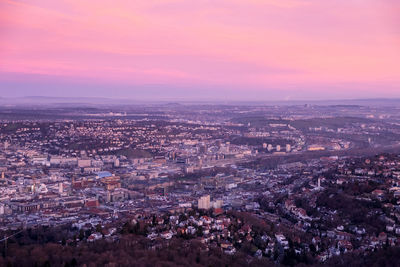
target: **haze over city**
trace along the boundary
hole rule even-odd
[[[33,1],[17,0],[1,0],[0,6],[0,88],[2,96],[10,97],[33,96],[81,97],[111,97],[150,100],[279,100],[386,98],[400,97],[400,31],[400,3],[395,0],[342,0],[332,1],[310,0],[252,0],[248,1],[228,0],[213,1],[155,0],[142,1],[104,0],[94,1],[49,0]]]

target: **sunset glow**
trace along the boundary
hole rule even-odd
[[[241,99],[272,99],[400,97],[400,2],[396,0],[255,0],[241,1],[237,0],[199,1],[177,0],[149,0],[143,1],[111,0],[62,0],[20,1],[0,0],[0,83],[1,93],[6,96],[38,95],[61,96],[84,96],[89,95],[150,98],[146,91],[158,92],[160,98],[177,97],[188,99],[196,98]]]

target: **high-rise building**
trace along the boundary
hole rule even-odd
[[[114,167],[116,167],[116,168],[120,167],[120,162],[118,158],[117,157],[114,161]]]
[[[210,201],[210,195],[205,195],[207,196],[202,196],[202,197],[198,199],[198,208],[201,209],[206,209],[206,210],[211,208]]]
[[[263,149],[266,149],[267,147],[267,143],[263,143]]]
[[[62,194],[63,192],[63,183],[59,183],[59,194]]]
[[[286,152],[290,152],[291,150],[291,145],[290,144],[286,144]]]

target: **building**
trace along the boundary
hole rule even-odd
[[[207,145],[204,144],[200,146],[200,153],[203,154],[207,153],[208,147],[207,149]]]
[[[120,167],[120,162],[118,158],[114,160],[114,167]]]
[[[210,199],[210,195],[205,195],[207,196],[204,196],[200,198],[199,197],[198,204],[198,208],[201,209],[209,209],[211,208]]]
[[[268,144],[267,149],[269,152],[272,151],[273,148],[272,144]]]
[[[291,150],[291,145],[290,144],[286,144],[286,152],[290,152]]]
[[[59,183],[59,189],[58,187],[59,191],[59,194],[62,194],[63,192],[63,183]]]
[[[211,203],[213,208],[216,209],[222,208],[223,202],[223,200],[216,200]]]
[[[78,161],[78,167],[81,168],[90,167],[91,165],[91,159],[81,159],[79,160]]]

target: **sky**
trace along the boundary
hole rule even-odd
[[[379,98],[400,98],[400,0],[139,0],[29,0],[0,0],[0,97],[39,96],[84,97],[106,97],[159,100],[279,100]]]

